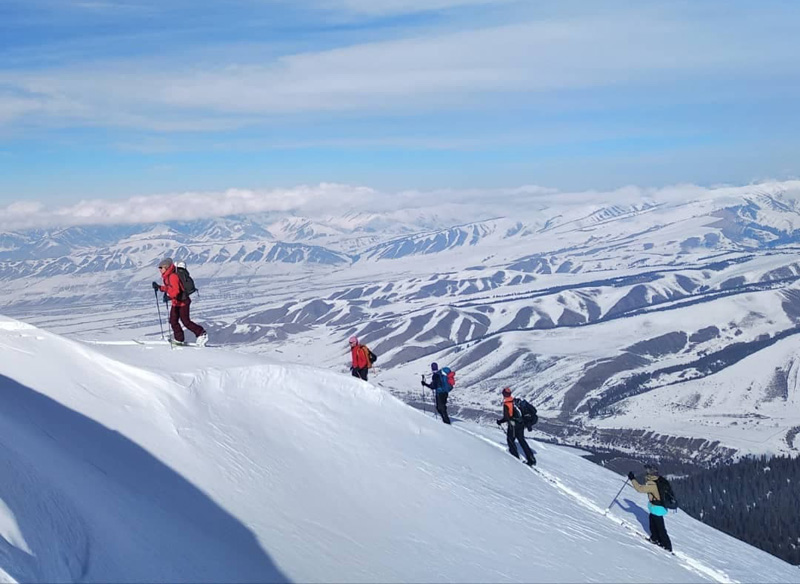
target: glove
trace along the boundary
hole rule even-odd
[[[496,420],[496,424],[499,426],[501,426],[503,424],[503,420]]]
[[[635,475],[632,471],[630,472],[629,472],[627,476],[630,481],[631,479],[631,481],[635,480]]]
[[[154,290],[154,291],[158,291],[160,289],[160,285],[156,282],[154,281],[152,282],[152,286]]]
[[[168,303],[169,298],[166,292],[163,295],[163,301],[165,304]]]

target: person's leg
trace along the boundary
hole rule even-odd
[[[658,544],[669,551],[672,551],[672,547],[671,542],[667,534],[665,524],[664,517],[651,515],[654,518],[651,522],[651,529]]]
[[[449,394],[447,393],[436,393],[437,403],[437,409],[442,417],[442,421],[446,424],[450,424],[451,422],[447,410],[447,402]]]
[[[192,332],[198,339],[205,332],[203,328],[197,324],[191,321],[190,314],[190,303],[188,302],[179,308],[180,319],[184,326]]]
[[[173,337],[175,341],[182,342],[184,341],[184,332],[179,323],[180,313],[179,307],[178,307],[173,304],[171,307],[170,312],[169,322],[171,326],[173,333]]]
[[[515,442],[515,431],[514,426],[511,422],[507,422],[507,443],[509,450],[510,454],[516,458],[519,458],[519,456]]]
[[[649,515],[649,522],[650,540],[654,543],[658,543],[657,534],[655,523],[656,516],[651,513]]]
[[[525,427],[521,424],[517,424],[515,427],[515,436],[518,442],[519,442],[526,457],[526,461],[530,464],[535,464],[536,460],[532,452],[530,447],[527,442],[524,435]]]

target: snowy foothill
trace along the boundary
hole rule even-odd
[[[378,387],[343,374],[255,355],[219,348],[193,349],[132,342],[87,342],[68,339],[18,321],[0,318],[0,536],[0,574],[5,581],[418,582],[796,582],[797,568],[679,513],[666,519],[677,555],[671,555],[645,541],[646,499],[627,486],[608,513],[604,512],[625,480],[568,449],[533,442],[540,468],[531,470],[507,454],[500,430],[457,420],[451,428],[424,412],[411,408]]]

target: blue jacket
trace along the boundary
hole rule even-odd
[[[441,370],[436,370],[438,371],[432,373],[431,383],[429,384],[423,381],[423,385],[436,391],[436,393],[448,393],[448,390],[446,390],[442,381],[442,374]]]

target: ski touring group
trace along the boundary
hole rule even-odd
[[[196,336],[196,346],[204,347],[208,341],[208,334],[204,328],[191,320],[190,312],[191,296],[197,289],[185,265],[166,257],[158,265],[163,283],[153,282],[152,286],[159,306],[158,294],[163,292],[163,302],[169,305],[168,321],[171,328],[170,343],[179,346],[187,345],[181,323]],[[670,510],[677,509],[677,502],[668,480],[660,474],[656,465],[645,465],[645,480],[639,483],[633,471],[629,472],[623,487],[629,483],[636,491],[647,495],[648,499],[650,542],[672,553],[672,545],[666,529],[664,518]],[[501,417],[496,420],[498,427],[505,424],[506,440],[509,453],[519,460],[518,442],[525,457],[524,463],[532,467],[536,465],[536,458],[525,437],[525,431],[530,432],[538,420],[537,409],[523,398],[513,396],[511,388],[505,386],[501,392]],[[449,395],[456,385],[455,371],[448,367],[441,367],[434,361],[430,366],[431,371],[429,383],[422,375],[421,385],[432,391],[436,412],[444,424],[452,425],[447,406]],[[350,336],[349,341],[351,360],[350,370],[352,376],[368,382],[369,371],[379,357],[374,353],[355,336]]]
[[[648,495],[649,526],[650,534],[648,541],[672,553],[672,544],[667,532],[664,519],[669,510],[677,509],[677,503],[669,481],[661,475],[655,465],[649,464],[644,466],[645,478],[643,482],[638,481],[633,471],[629,472],[625,482],[612,503],[614,503],[624,487],[629,484],[638,492]],[[502,416],[495,421],[498,426],[506,425],[506,440],[509,453],[516,458],[520,459],[517,442],[525,457],[525,464],[532,467],[536,465],[536,458],[525,437],[525,431],[530,432],[538,420],[537,408],[523,398],[513,396],[511,388],[506,387],[501,390],[502,402]],[[444,424],[452,425],[447,406],[449,396],[456,384],[455,371],[448,367],[441,367],[434,361],[430,366],[431,372],[429,382],[422,374],[421,385],[432,391],[436,411]],[[367,382],[369,372],[378,357],[354,335],[349,340],[351,359],[350,372],[354,376]]]

